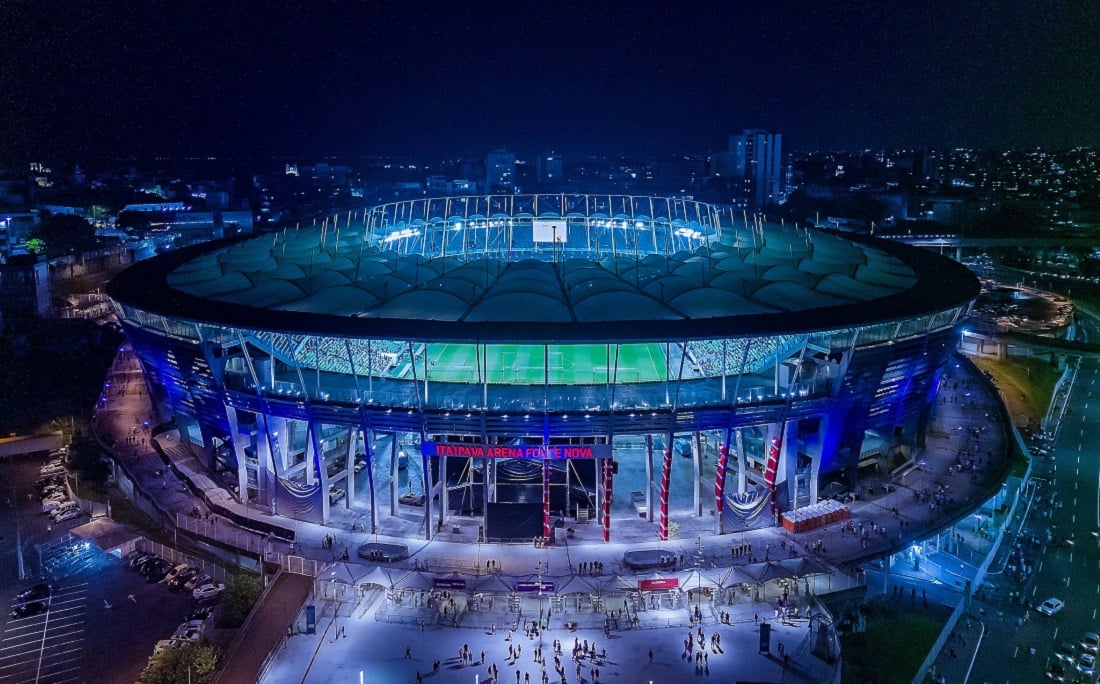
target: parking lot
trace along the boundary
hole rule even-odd
[[[44,601],[47,610],[36,615],[19,618],[11,618],[11,611],[19,604],[13,601],[0,639],[0,681],[17,683],[46,681],[58,684],[86,679],[83,662],[88,603],[87,582],[55,587],[51,597]]]
[[[87,517],[56,523],[44,512],[34,489],[43,459],[21,458],[1,469],[7,490],[13,492],[12,507],[0,506],[0,563],[0,606],[6,608],[0,616],[0,682],[68,682],[70,675],[67,668],[80,666],[78,681],[136,681],[158,641],[169,637],[190,611],[194,602],[185,592],[170,592],[163,583],[149,582],[137,572],[125,569],[123,561],[72,535],[69,530],[88,521]],[[47,612],[22,619],[11,618],[16,594],[40,582],[49,582],[57,586]],[[18,580],[15,575],[18,564],[15,548],[17,510],[26,579]]]

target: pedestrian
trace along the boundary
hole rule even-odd
[[[406,646],[405,653],[405,659],[411,659],[411,648],[410,646]]]
[[[648,652],[649,662],[652,663],[653,661],[653,651],[651,647]]]

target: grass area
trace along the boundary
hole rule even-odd
[[[489,383],[528,384],[542,384],[546,379],[551,384],[585,385],[606,383],[610,379],[619,382],[646,382],[661,381],[666,378],[664,354],[660,344],[625,344],[619,346],[617,364],[613,347],[608,359],[608,346],[592,344],[552,345],[545,349],[540,345],[489,345],[483,361]],[[475,346],[458,344],[432,344],[428,350],[431,378],[443,382],[461,382],[470,383],[478,381],[478,360]]]
[[[1062,373],[1045,360],[1033,357],[1010,357],[1003,360],[980,358],[971,358],[974,363],[981,371],[989,373],[1002,391],[1010,416],[1019,425],[1037,425],[1045,414],[1053,394],[1055,383]]]
[[[882,684],[911,681],[939,635],[951,611],[942,606],[934,606],[927,609],[908,609],[892,605],[880,600],[860,606],[866,619],[866,631],[858,634],[846,634],[841,637],[842,671],[842,684]]]

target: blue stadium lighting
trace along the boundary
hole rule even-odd
[[[857,487],[867,444],[911,444],[925,422],[978,284],[966,268],[934,253],[864,237],[773,224],[705,203],[671,198],[593,195],[511,195],[433,198],[379,205],[339,222],[339,231],[312,228],[183,248],[136,264],[110,284],[108,292],[161,411],[175,416],[182,438],[210,449],[245,491],[230,494],[279,512],[276,517],[330,524],[340,507],[361,509],[380,498],[374,474],[408,468],[400,483],[414,495],[441,490],[437,479],[464,470],[467,476],[442,488],[467,498],[457,508],[443,496],[421,500],[424,539],[455,513],[481,518],[488,538],[539,537],[543,530],[507,530],[507,519],[542,521],[542,510],[565,510],[574,497],[588,501],[604,540],[611,539],[611,516],[594,504],[615,486],[657,493],[662,468],[643,468],[637,450],[712,459],[722,444],[724,469],[711,508],[716,533],[733,531],[809,504],[830,487]],[[554,455],[584,451],[590,455],[570,461],[569,488],[560,484],[561,464],[532,469],[514,453]],[[507,506],[527,506],[540,477],[544,485],[538,513],[506,516]],[[611,457],[623,466],[616,486],[603,465]],[[392,513],[376,503],[370,509],[372,528]],[[655,534],[667,534],[667,511],[657,520],[649,509]],[[808,466],[815,475],[809,485],[793,476]],[[496,488],[492,502],[481,496],[487,486]]]

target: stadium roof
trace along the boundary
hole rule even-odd
[[[672,254],[556,255],[510,261],[492,254],[469,258],[401,254],[371,245],[349,232],[335,243],[316,228],[203,245],[154,258],[123,273],[110,287],[111,298],[141,309],[211,323],[291,332],[458,341],[681,339],[829,329],[931,313],[962,304],[977,295],[978,284],[965,268],[941,256],[883,241],[765,223],[764,229],[725,227],[720,240]]]

